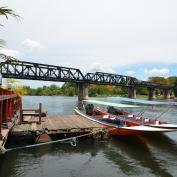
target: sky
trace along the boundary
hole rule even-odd
[[[177,0],[88,0],[36,0],[1,0],[0,6],[7,6],[12,9],[21,16],[20,20],[1,18],[1,23],[5,26],[0,29],[0,38],[6,40],[6,46],[0,51],[18,58],[21,60],[79,68],[83,73],[90,72],[101,71],[132,76],[142,80],[147,80],[148,77],[155,76],[161,76],[166,77],[173,76],[177,76],[177,13],[176,9],[177,5]],[[52,82],[26,81],[21,82],[32,87],[36,87],[44,85],[50,85]]]

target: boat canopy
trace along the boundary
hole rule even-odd
[[[177,104],[176,102],[168,101],[154,101],[139,99],[135,99],[127,98],[119,97],[115,97],[117,98],[113,98],[113,100],[118,101],[123,101],[127,102],[138,103],[150,105],[163,105],[176,106]]]
[[[108,102],[96,100],[82,100],[89,103],[91,103],[103,105],[111,106],[125,108],[132,108],[141,107],[143,106],[132,105],[117,103]]]

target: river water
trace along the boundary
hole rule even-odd
[[[177,176],[177,132],[173,133],[167,133],[162,136],[142,136],[111,139],[105,142],[79,142],[75,148],[68,144],[61,143],[26,149],[7,152],[6,154],[0,156],[0,177],[109,177],[140,176],[148,177],[151,176],[159,176],[166,177]],[[39,102],[41,102],[48,115],[66,114],[74,114],[73,110],[77,103],[77,97],[34,97],[25,96],[23,100],[24,107],[37,107]],[[170,109],[168,113],[162,116],[162,119],[172,123],[177,123],[177,108],[174,107]],[[152,112],[156,113],[160,110],[166,109],[166,106],[161,106],[154,108]],[[116,98],[98,98],[110,101]]]

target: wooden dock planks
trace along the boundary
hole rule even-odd
[[[22,135],[27,132],[36,132],[40,133],[41,132],[45,132],[48,134],[66,133],[79,132],[86,132],[90,131],[94,129],[98,129],[103,128],[103,126],[90,120],[89,120],[77,115],[64,115],[66,116],[60,115],[56,115],[58,116],[51,116],[42,118],[42,120],[41,124],[34,123],[34,122],[32,123],[17,125],[12,129],[12,134],[17,135]]]

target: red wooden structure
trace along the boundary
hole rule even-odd
[[[15,122],[16,121],[14,115],[15,111],[21,110],[22,108],[22,104],[21,99],[20,97],[15,95],[14,92],[8,89],[6,89],[0,88],[0,140],[6,139],[6,137],[8,133],[9,132],[5,130],[10,130],[11,128]]]

